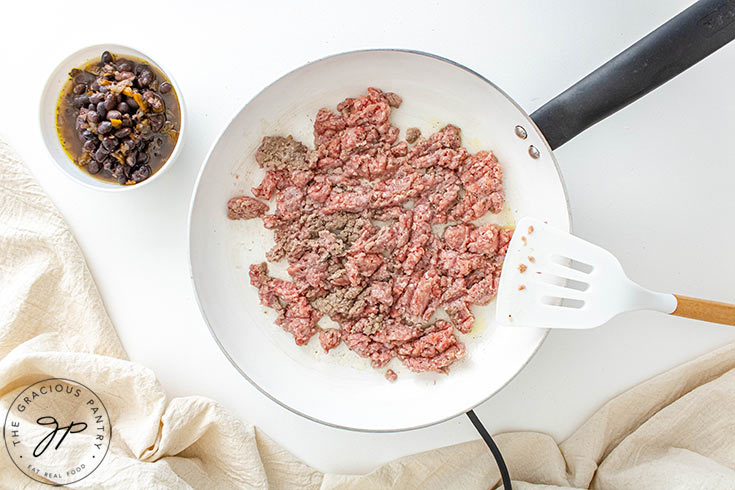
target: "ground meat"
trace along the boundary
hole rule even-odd
[[[418,128],[412,127],[413,128],[408,128],[406,132],[406,139],[407,143],[412,144],[416,142],[419,138],[421,136],[421,132]]]
[[[397,379],[397,375],[392,369],[388,369],[385,374],[385,378],[390,382],[395,382]]]
[[[479,152],[468,159],[459,170],[459,175],[465,191],[463,198],[451,212],[451,218],[460,221],[471,221],[483,216],[486,212],[499,213],[502,209],[504,201],[504,195],[502,185],[502,170],[498,161],[491,152]]]
[[[262,216],[268,211],[268,205],[254,198],[246,196],[241,196],[230,199],[227,205],[227,215],[229,219],[250,219]]]
[[[402,363],[411,370],[415,372],[431,371],[446,372],[446,370],[451,364],[465,355],[466,349],[464,344],[457,342],[445,351],[433,358],[416,357],[402,358]]]
[[[260,300],[263,305],[273,308],[279,313],[276,323],[293,335],[297,344],[302,345],[308,342],[317,331],[317,323],[322,314],[313,308],[306,298],[299,294],[298,289],[294,283],[267,276],[267,263],[250,265],[250,276],[251,284],[258,288]]]
[[[288,137],[274,136],[268,136],[264,138],[261,146],[257,149],[255,157],[257,163],[263,168],[274,170],[287,169],[305,169],[309,168],[308,154],[308,148],[303,144],[295,140],[290,134]]]
[[[290,137],[266,137],[256,152],[256,160],[267,172],[261,184],[251,190],[260,199],[275,199],[275,214],[266,214],[268,205],[245,195],[228,202],[228,216],[233,219],[262,218],[265,227],[274,231],[275,245],[266,255],[271,262],[286,258],[292,282],[268,277],[266,263],[250,266],[251,284],[258,289],[261,302],[279,313],[276,323],[294,336],[297,344],[306,343],[317,332],[325,353],[344,342],[351,351],[370,360],[373,367],[380,369],[396,358],[412,371],[446,371],[451,364],[465,355],[465,347],[455,332],[469,333],[474,323],[471,305],[486,304],[495,296],[504,256],[513,231],[490,225],[477,226],[473,221],[489,213],[500,213],[504,202],[501,165],[491,151],[470,154],[461,144],[461,130],[450,124],[424,139],[417,128],[408,129],[405,141],[398,141],[398,129],[389,123],[390,113],[402,103],[400,96],[371,88],[362,96],[346,99],[337,106],[337,112],[321,108],[314,121],[314,151]],[[340,327],[320,330],[318,322],[324,314]],[[436,312],[443,307],[450,321],[433,320]],[[443,234],[433,229],[436,224],[446,224]],[[385,378],[395,380],[395,372],[388,370]]]
[[[338,346],[341,341],[341,331],[338,329],[328,329],[320,332],[319,335],[319,340],[321,345],[325,352],[329,352],[329,350]]]
[[[282,170],[275,171],[269,170],[260,185],[251,189],[254,195],[259,198],[267,200],[270,200],[277,189],[281,189],[288,185],[289,179],[289,175],[288,171]]]
[[[402,103],[402,98],[396,94],[392,92],[387,92],[386,94],[385,92],[385,97],[389,105],[394,108],[399,108]]]

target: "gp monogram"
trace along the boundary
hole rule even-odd
[[[51,485],[68,485],[86,477],[100,466],[109,448],[111,431],[109,415],[100,398],[87,387],[73,380],[60,378],[52,378],[35,383],[24,390],[14,399],[7,413],[3,429],[3,435],[8,454],[19,470],[34,480]]]

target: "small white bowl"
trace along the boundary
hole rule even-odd
[[[149,57],[137,50],[126,46],[114,44],[100,44],[81,49],[63,60],[51,74],[42,92],[40,102],[40,128],[42,137],[50,154],[60,170],[74,181],[93,189],[108,191],[122,191],[144,186],[159,178],[171,166],[179,154],[184,140],[186,124],[186,110],[181,90],[175,80],[168,71]],[[107,182],[90,175],[76,165],[65,152],[59,139],[56,124],[56,113],[59,97],[63,88],[69,77],[69,72],[74,68],[78,68],[93,60],[98,59],[104,51],[109,51],[114,55],[131,56],[141,59],[159,69],[173,86],[178,98],[181,117],[178,140],[171,154],[162,167],[147,179],[137,184],[131,185],[121,185],[115,182]]]

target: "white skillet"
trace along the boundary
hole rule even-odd
[[[532,116],[547,135],[546,139],[532,119],[508,95],[477,73],[445,59],[424,53],[395,50],[371,50],[339,54],[308,64],[280,78],[252,99],[233,119],[214,144],[199,175],[191,205],[189,229],[191,273],[202,314],[221,349],[243,376],[271,399],[298,414],[328,425],[362,431],[399,431],[431,425],[466,412],[497,392],[524,367],[546,337],[547,329],[502,327],[494,322],[494,305],[474,309],[478,318],[474,333],[463,337],[469,354],[453,366],[449,375],[407,372],[394,360],[390,366],[400,375],[395,383],[386,382],[382,371],[371,370],[366,362],[341,346],[339,352],[321,353],[315,338],[308,346],[296,347],[291,336],[274,324],[275,315],[259,304],[256,290],[249,285],[247,266],[262,261],[273,240],[259,220],[234,222],[226,219],[225,204],[230,197],[249,193],[264,175],[253,159],[255,151],[264,135],[290,135],[312,146],[312,118],[321,107],[333,108],[346,97],[363,93],[369,85],[400,94],[405,103],[391,115],[393,123],[403,129],[416,125],[426,134],[450,122],[462,128],[464,142],[472,152],[487,147],[495,152],[504,169],[508,208],[499,219],[508,225],[524,216],[535,216],[562,230],[570,229],[567,197],[549,141],[557,147],[582,130],[664,82],[667,78],[646,78],[649,73],[638,65],[657,69],[661,56],[651,61],[651,50],[661,50],[660,39],[651,37],[664,30],[666,42],[686,44],[684,53],[668,46],[672,56],[676,55],[679,69],[667,72],[670,78],[730,40],[735,31],[694,42],[685,28],[703,12],[690,12],[698,3],[629,49],[624,63],[604,66]],[[608,94],[609,81],[635,69],[636,76],[628,76],[626,88],[616,82],[615,94]],[[570,116],[570,96],[585,101]],[[282,267],[270,266],[275,274],[285,278]]]

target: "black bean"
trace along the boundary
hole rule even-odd
[[[78,94],[84,93],[87,89],[87,87],[95,78],[95,76],[87,72],[82,72],[73,78],[74,84],[73,91]],[[81,85],[81,87],[78,86]]]
[[[138,76],[138,83],[139,83],[141,87],[145,87],[149,86],[152,81],[153,81],[154,77],[153,73],[149,70],[143,70]]]
[[[102,140],[102,144],[106,149],[110,151],[114,151],[118,146],[119,144],[117,139],[112,136],[107,136]]]
[[[117,97],[116,95],[112,93],[108,93],[106,97],[105,96],[104,106],[108,111],[111,110],[115,109],[118,103]]]
[[[167,81],[160,83],[159,90],[160,94],[166,94],[170,92],[172,88],[172,85]]]
[[[149,159],[148,153],[146,152],[138,152],[137,157],[137,163],[140,164],[144,164],[148,163]]]
[[[98,116],[97,112],[88,112],[87,115],[87,120],[92,123],[98,123],[100,119],[99,118],[99,114]]]
[[[106,118],[109,120],[116,119],[120,120],[122,116],[122,114],[117,110],[109,110],[106,115]]]
[[[133,151],[134,152],[129,152],[127,156],[126,157],[126,163],[129,165],[134,166],[137,162],[137,152]]]
[[[137,165],[133,170],[131,174],[131,178],[137,183],[147,179],[151,174],[151,168],[147,165]]]
[[[129,72],[133,71],[134,67],[134,63],[132,61],[128,60],[122,60],[117,63],[117,67],[118,71],[123,72]]]
[[[128,148],[129,149],[133,149],[135,146],[135,142],[132,138],[128,137],[123,140],[122,144],[126,145]]]
[[[105,119],[107,113],[107,109],[104,106],[104,102],[99,102],[96,107],[96,111],[100,119]]]
[[[101,166],[100,163],[95,160],[90,160],[87,165],[87,169],[90,174],[96,174],[101,170]]]
[[[114,132],[114,136],[118,139],[123,139],[130,135],[132,131],[131,128],[127,127],[123,127]]]
[[[108,51],[104,51],[101,56],[101,59],[102,63],[109,63],[113,61],[113,58],[110,52]]]
[[[126,97],[125,101],[133,111],[137,110],[139,108],[139,104],[131,97]]]
[[[88,95],[84,94],[85,95],[79,95],[73,98],[73,106],[76,108],[80,108],[84,106],[87,106],[90,102],[90,98]]]
[[[124,172],[123,165],[119,163],[116,163],[114,167],[112,172],[114,177],[118,178],[123,177],[124,177]]]
[[[96,111],[96,105],[91,103],[87,106],[87,109],[90,111]]]
[[[98,92],[96,92],[90,96],[90,102],[96,105],[97,104],[105,100],[105,95]]]
[[[133,121],[130,115],[128,114],[123,114],[122,119],[122,125],[123,127],[132,128],[133,126]]]
[[[87,129],[82,134],[85,139],[88,140],[96,139],[97,137],[91,130]]]
[[[109,153],[109,151],[105,149],[103,145],[100,145],[93,155],[93,158],[99,162],[104,162],[107,157]]]
[[[120,102],[117,106],[117,110],[121,112],[121,113],[125,113],[129,112],[130,108],[130,106],[125,102]]]
[[[89,153],[93,153],[97,148],[97,144],[98,140],[87,140],[83,145],[83,149]]]
[[[155,132],[156,132],[160,131],[165,121],[165,116],[162,114],[153,114],[149,117],[151,124],[151,129]]]
[[[141,72],[149,68],[147,65],[143,64],[136,64],[136,65],[133,71],[136,75],[140,75]]]
[[[103,135],[109,133],[113,128],[111,123],[107,121],[103,121],[98,125],[97,129],[98,133]]]
[[[110,157],[107,157],[103,162],[103,169],[111,173],[114,169],[114,168],[117,163],[117,161]]]

